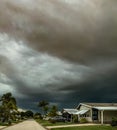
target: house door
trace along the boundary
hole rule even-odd
[[[98,121],[98,110],[96,109],[92,109],[92,120],[94,121]]]

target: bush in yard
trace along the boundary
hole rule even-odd
[[[81,118],[80,121],[80,123],[88,123],[87,119],[85,118]]]
[[[49,119],[49,122],[53,124],[57,123],[56,122],[55,120],[51,119]]]
[[[111,126],[117,126],[117,118],[112,118]]]
[[[10,119],[8,122],[8,125],[11,125],[12,123]]]
[[[40,113],[36,112],[33,117],[35,119],[43,119],[42,115]]]
[[[73,116],[73,121],[74,123],[78,123],[78,116],[76,115]]]

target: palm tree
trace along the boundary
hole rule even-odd
[[[49,109],[49,106],[48,105],[43,108],[45,114],[46,116]]]
[[[47,101],[43,100],[38,103],[38,107],[40,107],[42,109],[43,115],[46,114],[49,108],[48,107],[49,103]]]
[[[53,117],[57,115],[58,107],[55,105],[53,105],[50,110],[49,115],[49,116]]]

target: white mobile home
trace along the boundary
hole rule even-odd
[[[111,122],[111,121],[113,117],[117,117],[117,103],[80,103],[77,108],[79,112],[76,114],[79,114],[79,118],[83,118],[81,117],[85,118],[90,122],[100,122],[101,124]],[[82,114],[82,113],[85,109],[86,110],[85,113]]]
[[[113,117],[116,117],[117,119],[117,103],[80,103],[77,107],[76,109],[63,109],[62,114],[63,112],[64,117],[65,115],[67,119],[72,121],[72,119],[73,115],[77,115],[78,117],[79,122],[82,118],[84,118],[89,122],[102,123],[100,124],[107,123],[111,122]]]

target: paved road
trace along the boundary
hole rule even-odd
[[[44,128],[35,121],[32,119],[25,121],[21,123],[17,124],[16,125],[5,128],[4,130],[45,130],[45,128]]]

